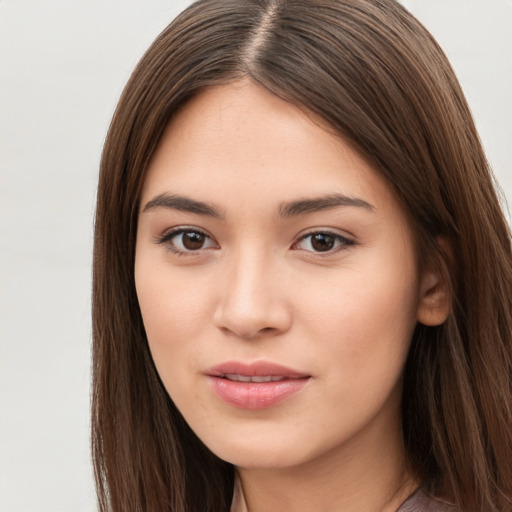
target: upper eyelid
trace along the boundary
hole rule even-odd
[[[213,240],[216,240],[212,235],[205,230],[194,226],[178,226],[166,229],[160,234],[155,237],[156,243],[162,243],[174,236],[181,233],[188,232],[196,232],[201,234]]]
[[[297,240],[298,241],[312,235],[321,233],[330,235],[354,242],[356,241],[356,237],[350,233],[345,231],[342,233],[336,229],[332,228],[313,228],[308,230],[307,230],[302,233],[298,235]]]

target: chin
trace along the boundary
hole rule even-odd
[[[315,449],[305,450],[304,442],[300,443],[296,442],[289,436],[278,438],[270,436],[262,436],[258,439],[250,436],[244,438],[233,436],[232,438],[216,439],[209,438],[202,441],[217,457],[238,467],[247,468],[253,468],[282,469],[297,466],[315,457]],[[303,450],[297,449],[302,444]]]
[[[232,449],[219,451],[215,454],[222,459],[238,467],[249,469],[283,469],[300,465],[304,461],[288,450],[272,450],[267,447],[264,450],[247,447],[246,449]]]

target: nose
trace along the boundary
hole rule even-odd
[[[227,266],[226,273],[227,277],[219,292],[219,299],[214,314],[214,324],[223,331],[241,338],[250,340],[279,334],[285,332],[290,328],[292,319],[290,305],[286,299],[286,289],[278,266],[269,261],[254,255],[248,255],[244,257],[240,257]]]

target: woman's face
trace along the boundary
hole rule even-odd
[[[206,90],[188,103],[170,123],[151,162],[143,190],[137,240],[135,275],[138,297],[151,352],[167,392],[199,438],[222,459],[243,467],[289,467],[332,456],[343,457],[365,447],[380,446],[399,436],[401,377],[415,323],[423,307],[424,280],[418,273],[408,220],[387,184],[346,142],[328,133],[298,109],[247,80]]]

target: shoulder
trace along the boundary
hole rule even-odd
[[[398,512],[460,512],[458,508],[446,502],[429,495],[420,488],[407,499],[397,511]]]

